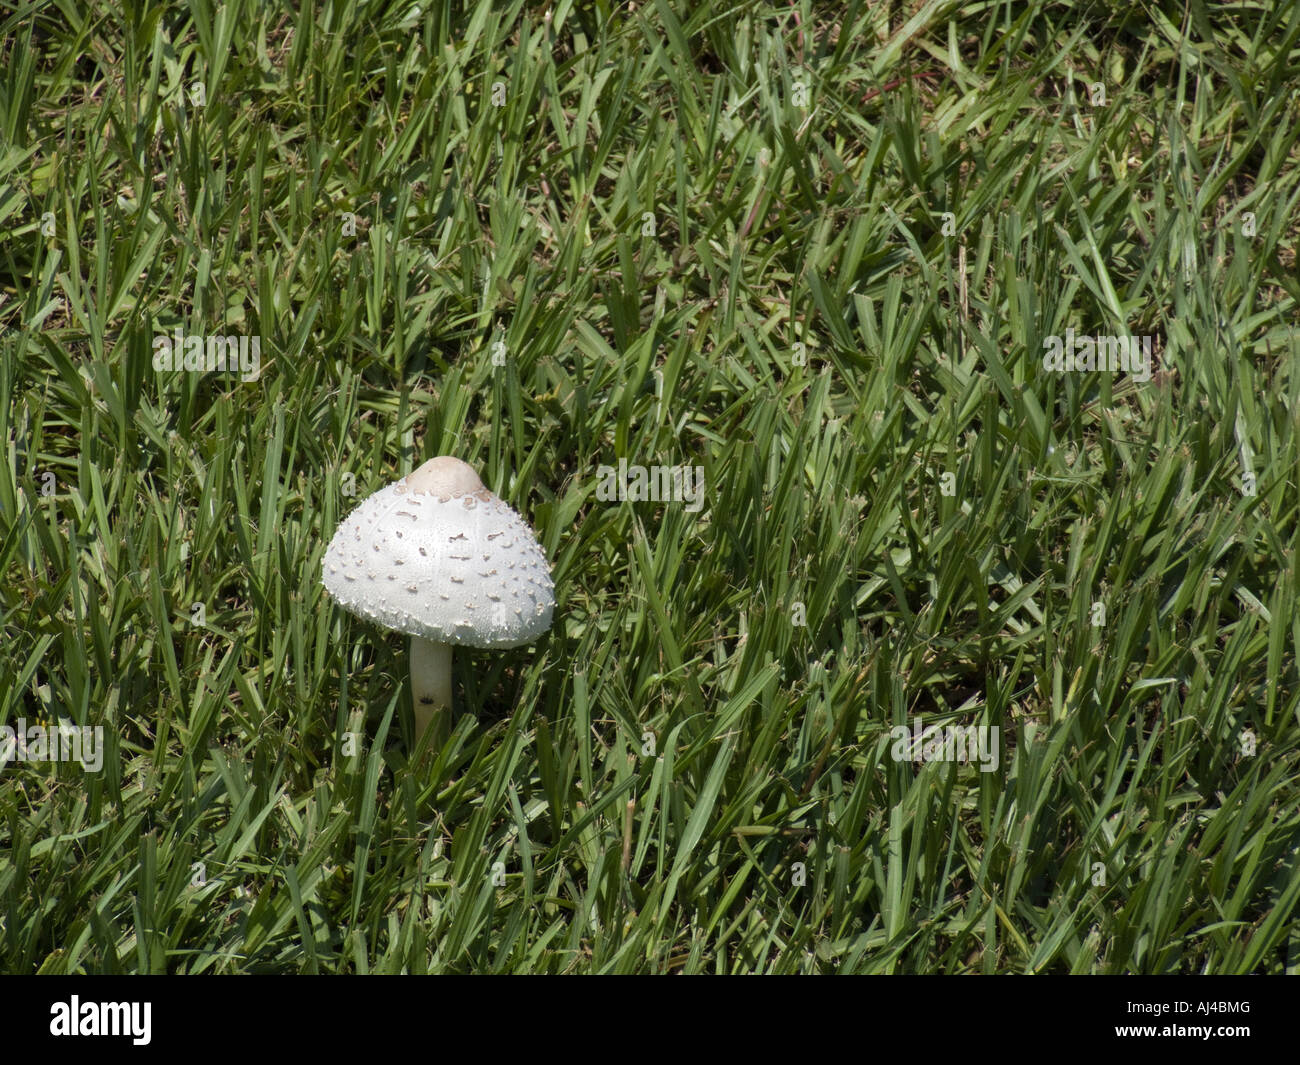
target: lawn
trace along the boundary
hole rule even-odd
[[[0,751],[0,973],[1300,973],[1300,488],[1300,4],[723,1],[285,4],[37,1],[0,14]],[[453,655],[454,722],[414,747],[409,640],[347,614],[322,588],[322,558],[337,526],[362,500],[438,454],[460,457],[537,532],[556,586],[552,628],[531,646]],[[39,757],[45,728],[86,728],[82,759]]]

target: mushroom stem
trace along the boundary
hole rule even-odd
[[[411,672],[415,728],[415,744],[419,744],[424,734],[437,717],[444,723],[449,717],[452,703],[451,674],[452,648],[449,644],[412,635],[411,644]],[[445,730],[440,729],[439,740],[445,736]]]

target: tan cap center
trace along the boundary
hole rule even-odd
[[[471,466],[455,457],[439,456],[427,461],[406,477],[406,489],[412,493],[431,494],[443,499],[454,498],[481,491],[484,487],[480,478]]]

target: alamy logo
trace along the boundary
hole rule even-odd
[[[891,750],[891,757],[896,762],[910,761],[915,762],[950,761],[968,762],[979,760],[981,772],[995,772],[1000,764],[999,735],[994,726],[933,726],[925,730],[922,715],[914,719],[911,733],[905,725],[893,726],[890,735],[894,741]]]
[[[704,488],[704,468],[699,466],[653,466],[629,465],[626,459],[620,459],[617,469],[608,465],[598,465],[597,476],[601,479],[596,489],[596,498],[602,502],[620,501],[686,502],[686,511],[694,513],[702,509]]]
[[[1151,377],[1152,336],[1076,336],[1073,329],[1069,328],[1064,338],[1052,334],[1044,339],[1043,369],[1052,372],[1074,372],[1105,371],[1130,373],[1134,381],[1148,381]]]
[[[152,344],[154,351],[152,362],[156,372],[179,371],[204,373],[217,371],[238,370],[242,381],[248,382],[255,381],[260,373],[261,337],[225,335],[186,334],[179,327],[171,336],[161,335],[155,337]]]
[[[69,1002],[56,1002],[51,1005],[50,1035],[55,1036],[130,1036],[134,1045],[149,1045],[151,1038],[151,1003],[105,1002],[81,1002],[79,996],[73,994]]]
[[[78,761],[86,771],[97,772],[102,769],[104,755],[103,726],[78,726],[64,721],[50,727],[40,723],[27,727],[26,718],[18,718],[14,726],[6,725],[0,726],[0,771],[9,761],[30,762]]]

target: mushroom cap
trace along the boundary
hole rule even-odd
[[[531,642],[550,628],[554,601],[549,562],[531,530],[513,509],[485,488],[471,466],[445,455],[425,462],[418,470],[368,497],[339,525],[322,561],[322,580],[329,594],[347,611],[394,630],[440,642],[483,648],[507,648]]]

